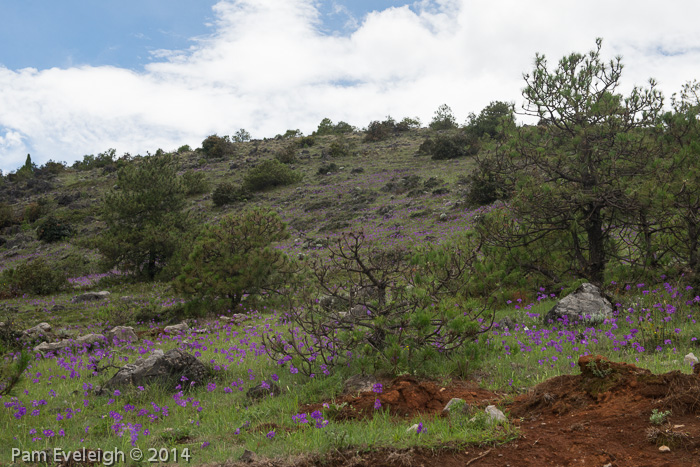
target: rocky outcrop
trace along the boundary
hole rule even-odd
[[[125,365],[109,380],[104,384],[98,393],[103,393],[107,390],[131,385],[138,386],[145,386],[156,383],[163,384],[168,388],[173,389],[178,385],[189,386],[193,382],[198,385],[206,380],[208,372],[205,366],[192,355],[177,349],[173,349],[165,353],[161,350],[155,350],[149,357],[140,359],[133,363]]]
[[[107,340],[109,343],[130,342],[134,342],[138,341],[138,337],[134,331],[134,328],[129,326],[117,326],[109,330],[106,334]]]
[[[53,342],[44,342],[33,348],[33,351],[45,354],[49,352],[56,352],[69,347],[74,347],[91,348],[103,344],[106,338],[101,334],[91,334],[93,333],[81,336],[74,340],[72,339],[62,339],[61,341]]]
[[[604,320],[612,317],[613,308],[609,300],[602,295],[599,289],[595,285],[588,283],[584,283],[575,291],[562,299],[544,316],[544,323],[555,322],[563,319],[569,323],[577,322],[590,324],[603,322]]]
[[[87,292],[73,297],[72,302],[76,303],[80,302],[95,301],[106,299],[111,293],[107,291],[101,291],[99,292]]]

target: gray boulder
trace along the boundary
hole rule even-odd
[[[550,321],[555,322],[566,317],[570,323],[576,321],[591,324],[600,323],[607,319],[612,317],[613,308],[609,300],[602,295],[599,289],[595,285],[588,283],[584,283],[575,291],[562,299],[545,315],[544,320],[545,324]]]
[[[35,326],[24,331],[23,335],[30,338],[35,338],[43,336],[50,335],[52,329],[50,324],[43,322]]]
[[[487,424],[491,425],[501,423],[507,421],[507,419],[503,412],[493,405],[490,405],[486,407],[485,411],[487,415]]]
[[[135,333],[133,327],[127,326],[116,326],[107,332],[106,336],[109,343],[120,342],[118,341],[134,342],[138,341],[138,337]]]
[[[99,292],[89,292],[78,295],[72,298],[72,302],[76,303],[79,302],[95,301],[102,300],[106,298],[111,294],[107,291],[101,291]]]
[[[181,323],[176,325],[174,325],[168,326],[163,329],[164,332],[170,334],[176,334],[187,331],[189,328],[188,324],[184,322]]]
[[[264,380],[263,382],[251,388],[246,392],[246,396],[252,399],[256,400],[261,399],[267,396],[273,397],[279,395],[281,391],[278,385],[274,381],[270,380]]]
[[[72,347],[91,347],[104,343],[105,337],[100,334],[91,334],[93,333],[81,336],[74,340],[72,339],[63,339],[59,341],[48,343],[50,342],[44,342],[33,348],[33,351],[45,354],[49,352],[56,352],[65,348]]]
[[[165,353],[159,349],[154,351],[149,357],[140,359],[119,369],[115,375],[103,385],[99,393],[103,393],[107,390],[131,385],[138,386],[145,386],[155,383],[163,384],[173,390],[177,385],[188,386],[193,382],[200,385],[206,378],[208,373],[206,367],[192,355],[175,348]],[[181,382],[183,376],[187,379]]]
[[[343,389],[343,394],[355,394],[364,392],[368,392],[372,391],[374,387],[379,381],[377,378],[371,375],[366,375],[359,374],[352,376],[345,381]]]

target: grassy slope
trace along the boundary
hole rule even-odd
[[[196,353],[215,370],[214,387],[195,389],[184,395],[185,407],[178,406],[170,393],[158,388],[125,390],[120,396],[100,397],[85,392],[84,384],[100,385],[113,373],[113,369],[93,374],[88,354],[33,361],[29,377],[17,388],[17,404],[0,410],[0,444],[25,449],[93,447],[131,449],[129,431],[114,432],[111,411],[121,414],[123,423],[142,424],[135,444],[141,448],[190,448],[195,464],[236,459],[246,448],[267,456],[286,456],[308,452],[324,452],[348,446],[361,447],[427,445],[510,438],[512,430],[486,428],[482,421],[469,422],[469,418],[394,421],[379,410],[370,422],[338,422],[331,419],[325,428],[301,428],[291,420],[302,404],[333,399],[341,390],[344,373],[309,379],[254,352],[263,332],[282,327],[273,310],[265,310],[250,328],[230,328],[210,319],[199,323],[206,332],[189,334],[179,339],[147,337],[136,345],[117,348],[98,358],[118,366],[153,348],[183,347]],[[334,137],[323,137],[293,166],[305,176],[301,183],[257,195],[249,203],[273,207],[291,224],[292,237],[282,246],[291,253],[303,252],[303,239],[337,235],[342,231],[363,229],[382,245],[441,240],[467,228],[474,213],[459,203],[465,194],[457,179],[471,170],[473,160],[435,161],[414,155],[425,134],[414,132],[383,142],[363,144],[361,135],[349,136],[353,155],[324,161],[321,156]],[[417,370],[445,383],[468,374],[493,390],[517,393],[549,377],[576,371],[571,365],[584,353],[603,353],[614,359],[631,361],[657,372],[679,369],[689,372],[681,357],[694,349],[698,327],[693,319],[696,304],[684,303],[695,295],[690,291],[667,291],[662,287],[643,287],[624,296],[623,312],[614,323],[565,330],[542,326],[540,317],[555,303],[551,297],[536,299],[537,291],[527,291],[533,299],[501,305],[496,317],[512,316],[519,326],[506,332],[496,328],[453,359],[433,362]],[[76,277],[98,272],[96,253],[89,249],[89,239],[103,228],[96,215],[103,192],[114,185],[116,177],[96,171],[67,172],[58,176],[52,193],[21,198],[14,207],[19,210],[42,195],[55,200],[60,194],[81,192],[81,198],[68,207],[52,206],[55,213],[70,219],[80,234],[65,243],[44,245],[33,239],[32,226],[24,226],[18,234],[6,236],[10,240],[26,237],[14,247],[0,249],[0,263],[4,268],[35,254],[69,264]],[[147,305],[165,310],[179,299],[167,284],[124,284],[111,287],[112,297],[107,303],[77,305],[69,301],[78,290],[51,297],[24,297],[0,303],[27,327],[45,320],[76,335],[108,328]],[[256,143],[239,143],[236,158],[199,164],[194,154],[181,155],[184,167],[204,171],[213,186],[225,180],[239,182],[247,167],[281,149],[283,140]],[[290,389],[281,396],[255,403],[246,398],[243,390],[276,373],[281,387]],[[209,222],[242,208],[239,204],[214,209],[208,194],[189,198],[192,213]],[[417,196],[381,191],[382,187],[413,174],[420,177]],[[423,420],[429,432],[419,436],[406,434],[406,427]],[[332,175],[316,174],[322,162],[333,162],[343,169]],[[664,323],[662,307],[673,302],[679,311]],[[441,179],[436,187],[425,189],[423,183],[430,177]],[[154,410],[153,404],[170,407],[167,417]],[[450,193],[434,195],[432,189],[446,187]],[[15,414],[21,405],[29,412],[18,418]],[[138,329],[154,327],[155,323],[139,323]],[[339,230],[323,230],[331,225],[346,225]],[[377,213],[384,206],[392,207],[388,214]],[[649,312],[654,320],[638,323]],[[46,400],[46,404],[33,407],[32,401]],[[642,343],[643,352],[631,342]],[[361,166],[363,173],[350,173]],[[149,415],[137,415],[143,408]],[[240,167],[229,168],[234,160]]]

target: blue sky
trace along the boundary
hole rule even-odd
[[[417,0],[413,1],[373,0],[0,0],[0,170],[6,172],[21,167],[28,152],[38,164],[50,159],[71,162],[110,148],[134,154],[174,149],[185,143],[197,147],[208,134],[232,134],[242,127],[259,139],[297,128],[310,134],[324,117],[362,127],[379,118],[412,116],[428,123],[436,107],[447,102],[460,122],[495,99],[522,104],[523,73],[530,71],[536,51],[545,54],[552,64],[567,53],[590,51],[597,36],[604,38],[603,56],[623,55],[624,68],[622,93],[655,77],[667,98],[689,80],[700,78],[700,1],[677,0],[664,7],[654,0],[565,2],[557,0]]]

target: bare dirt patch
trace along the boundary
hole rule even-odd
[[[400,450],[388,448],[365,452],[354,450],[282,461],[263,460],[251,465],[282,466],[439,466],[444,467],[461,466],[597,466],[648,466],[653,467],[700,466],[700,364],[692,376],[675,371],[659,375],[629,364],[612,362],[600,356],[586,356],[579,360],[581,374],[556,377],[536,386],[527,394],[518,397],[506,406],[508,417],[520,430],[521,436],[512,442],[497,446],[466,446],[448,445],[431,448],[417,448]],[[469,403],[481,406],[496,401],[496,394],[475,387],[475,383],[461,382],[443,388],[438,384],[402,376],[393,381],[382,394],[366,393],[345,396],[334,402],[347,404],[338,415],[347,419],[358,419],[371,416],[377,397],[394,416],[402,418],[420,414],[440,414],[445,404],[453,397],[461,397]],[[656,426],[649,421],[653,409],[673,412],[666,423]],[[671,451],[660,452],[660,445],[667,445]],[[321,403],[303,409],[317,410]]]

